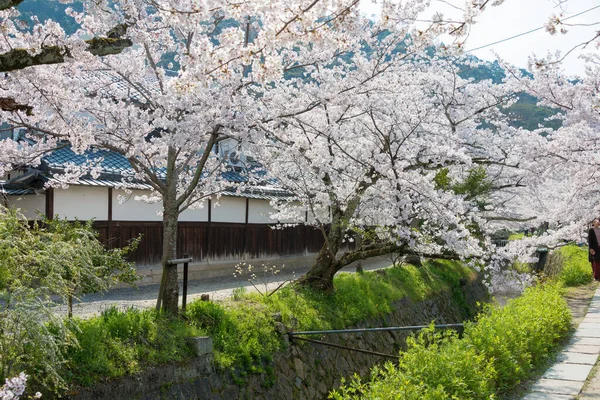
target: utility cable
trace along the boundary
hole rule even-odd
[[[498,41],[481,46],[473,49],[466,50],[465,53],[476,51],[488,47],[510,40],[532,33],[545,28],[545,26],[542,26],[516,35]],[[568,17],[561,19],[561,21],[565,21],[579,16],[594,10],[600,8],[600,5],[598,5],[589,9]]]

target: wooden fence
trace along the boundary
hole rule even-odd
[[[250,258],[270,257],[296,255],[319,252],[324,242],[322,234],[319,230],[313,227],[302,225],[277,229],[273,225],[265,224],[257,224],[202,222],[179,222],[178,230],[177,249],[178,256],[187,252],[195,261],[214,260],[228,260],[243,259],[246,255]],[[99,232],[101,241],[111,247],[123,247],[133,238],[142,235],[140,246],[131,254],[130,259],[138,265],[152,265],[160,263],[162,251],[162,222],[116,221],[94,221],[94,228]]]

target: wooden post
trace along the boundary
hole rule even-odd
[[[185,262],[184,264],[183,275],[183,286],[182,305],[182,309],[184,313],[186,310],[187,297],[188,279],[188,274],[189,262]],[[189,256],[187,253],[183,255],[183,258],[189,258]]]
[[[243,249],[244,256],[245,258],[248,251],[248,236],[249,230],[248,232],[249,214],[249,198],[246,198],[245,211],[245,223],[243,231],[243,245],[242,247]]]
[[[113,208],[113,200],[112,202],[113,189],[112,187],[108,187],[108,204],[107,227],[107,234],[106,238],[107,242],[106,244],[108,248],[111,248],[112,238],[112,230]]]
[[[45,215],[48,220],[52,220],[54,216],[54,189],[49,187],[46,191],[45,196]]]
[[[206,258],[210,258],[210,256],[212,248],[212,233],[211,229],[212,211],[212,202],[210,198],[208,201],[208,222],[207,243],[207,251]]]

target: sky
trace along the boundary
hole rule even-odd
[[[506,0],[501,6],[488,8],[478,19],[477,24],[473,26],[465,46],[466,50],[474,49],[545,25],[552,14],[563,14],[567,17],[600,5],[600,0],[571,0],[559,7],[556,0]],[[551,35],[544,29],[470,53],[484,60],[493,61],[498,57],[519,67],[527,67],[529,56],[535,53],[537,57],[543,57],[549,52],[555,53],[558,49],[563,55],[578,44],[590,40],[600,28],[600,7],[565,22],[571,24],[599,24],[591,26],[569,26],[567,34]],[[583,74],[585,64],[577,56],[583,52],[576,50],[564,60],[563,65],[568,74]],[[432,8],[423,16],[430,17],[437,9],[447,16],[456,16],[456,10],[436,0],[432,0]],[[369,15],[378,13],[377,8],[371,4],[371,0],[363,0],[361,6],[364,12]],[[591,43],[583,53],[600,53],[600,50]],[[460,6],[461,0],[449,0],[453,4]]]

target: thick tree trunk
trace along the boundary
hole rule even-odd
[[[327,235],[326,240],[319,252],[317,259],[309,271],[304,276],[300,278],[299,283],[323,291],[329,291],[333,290],[333,278],[336,272],[340,269],[337,264],[336,255],[343,241],[344,228],[339,220],[335,222],[331,227]]]
[[[178,314],[178,300],[179,290],[177,269],[177,265],[169,265],[167,261],[176,258],[177,245],[177,236],[178,214],[177,209],[173,206],[172,202],[165,202],[164,206],[163,223],[163,243],[162,266],[163,272],[162,283],[163,281],[161,296],[162,294],[162,310],[174,314]]]
[[[333,277],[338,270],[336,267],[336,259],[330,255],[329,250],[326,244],[324,244],[320,251],[316,261],[308,272],[299,279],[298,283],[304,285],[323,291],[333,291]]]
[[[176,156],[176,152],[174,148],[170,147],[168,151],[168,155],[166,177],[166,190],[163,194],[163,243],[162,266],[163,271],[157,304],[157,308],[162,308],[162,310],[173,314],[178,314],[178,296],[179,292],[177,266],[168,264],[168,260],[175,259],[177,250],[177,231],[178,225],[179,207],[177,203],[177,175],[175,167]]]

